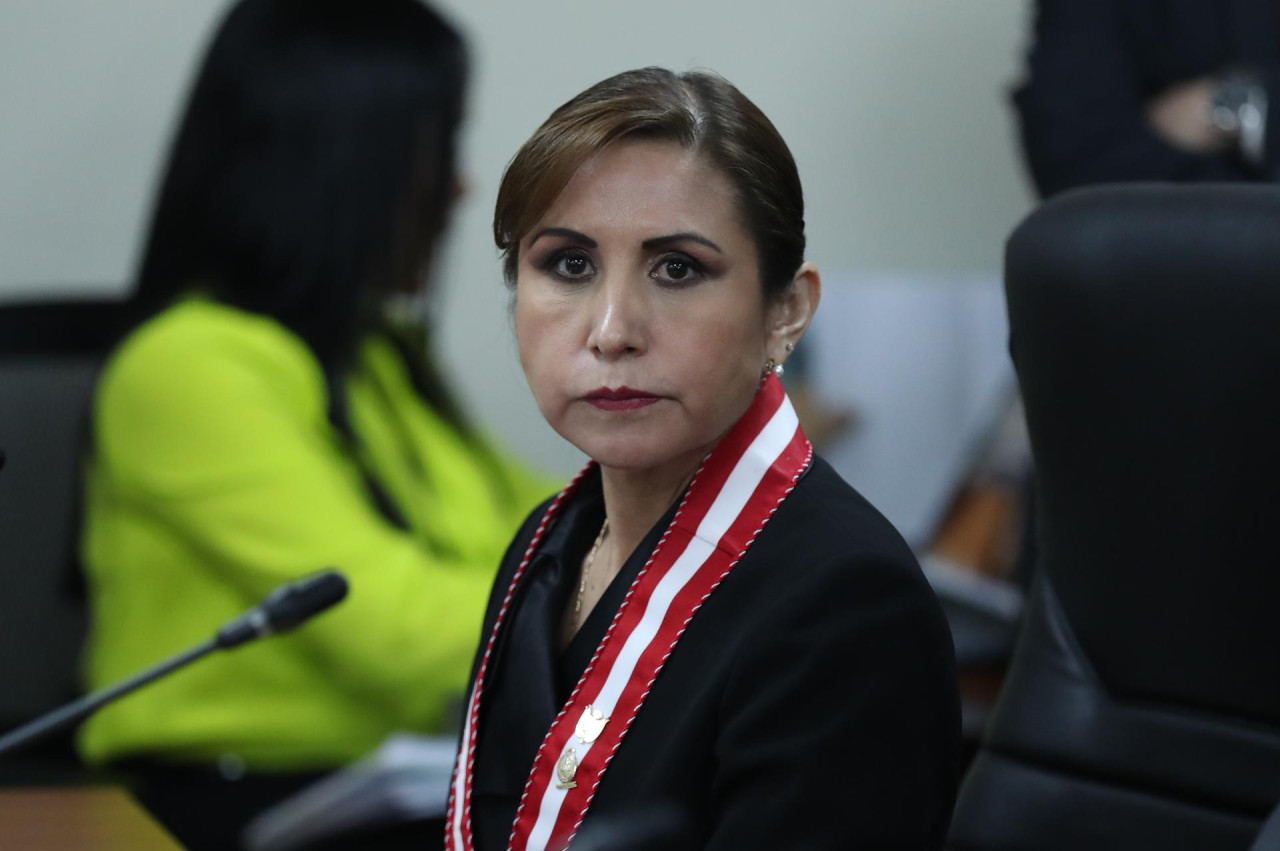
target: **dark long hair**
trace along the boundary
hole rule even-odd
[[[461,116],[467,63],[459,33],[418,0],[241,0],[227,15],[208,49],[175,139],[156,202],[133,299],[140,315],[160,309],[186,290],[199,287],[228,304],[275,318],[305,341],[331,376],[347,367],[361,334],[377,321],[377,308],[389,292],[412,288],[445,224],[455,179],[455,132]]]
[[[239,0],[226,16],[207,50],[176,135],[157,196],[130,310],[134,325],[194,288],[230,305],[272,318],[301,337],[322,365],[328,387],[331,420],[344,440],[353,441],[343,382],[364,333],[384,329],[381,310],[389,294],[415,290],[445,225],[455,185],[455,135],[462,113],[467,70],[465,45],[457,31],[419,0]],[[427,355],[427,329],[387,335],[403,353],[416,391],[468,437],[474,435]],[[366,470],[370,492],[381,511],[400,526],[404,520]]]

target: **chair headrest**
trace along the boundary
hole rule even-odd
[[[1090,655],[1110,684],[1144,697],[1171,697],[1181,681],[1201,683],[1207,702],[1216,688],[1229,709],[1280,720],[1280,684],[1238,685],[1263,670],[1260,648],[1280,646],[1280,620],[1273,615],[1280,588],[1276,554],[1280,549],[1280,201],[1280,187],[1128,185],[1084,190],[1055,199],[1029,217],[1011,236],[1005,260],[1013,358],[1022,388],[1037,470],[1041,559]],[[1140,611],[1143,629],[1129,626]]]

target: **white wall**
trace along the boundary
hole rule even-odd
[[[715,69],[733,81],[770,115],[792,147],[807,189],[810,257],[829,270],[981,271],[998,269],[1004,236],[1031,203],[1016,151],[1006,92],[1019,71],[1027,15],[1025,0],[633,0],[439,0],[441,7],[471,36],[476,72],[464,155],[471,191],[454,224],[451,247],[441,268],[444,356],[472,408],[519,451],[546,468],[567,473],[578,460],[541,421],[520,376],[488,221],[501,170],[523,140],[557,104],[607,74],[642,65]],[[58,289],[121,290],[131,271],[157,165],[200,47],[224,5],[221,0],[0,0],[0,298],[24,297]]]

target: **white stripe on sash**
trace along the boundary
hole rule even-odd
[[[469,819],[469,802],[466,798],[465,787],[467,780],[467,771],[471,750],[471,719],[474,713],[477,696],[476,690],[472,689],[464,720],[459,752],[460,756],[455,767],[454,785],[452,791],[453,804],[452,811],[448,813],[451,817],[450,829],[453,840],[452,849],[466,849],[462,831],[464,822]]]

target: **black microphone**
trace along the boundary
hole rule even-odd
[[[79,722],[106,705],[215,651],[234,648],[256,639],[288,631],[335,605],[346,597],[349,585],[341,573],[328,569],[285,585],[271,593],[262,603],[220,628],[214,637],[118,684],[85,696],[50,712],[0,738],[0,756],[37,741]]]
[[[291,630],[310,618],[343,600],[348,592],[348,584],[344,577],[336,571],[324,571],[285,585],[275,590],[260,604],[219,629],[213,641],[219,649],[230,649],[256,639]]]

